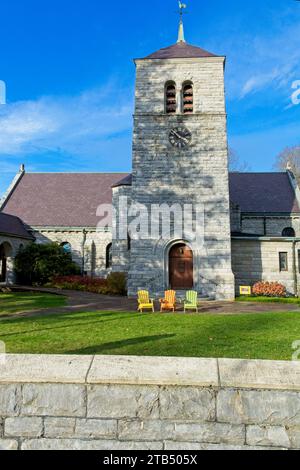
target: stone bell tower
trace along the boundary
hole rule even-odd
[[[154,53],[144,58],[135,60],[136,68],[136,80],[133,149],[133,168],[131,194],[132,203],[146,205],[150,213],[152,205],[202,205],[204,209],[202,224],[204,235],[202,242],[191,240],[187,233],[179,237],[172,233],[168,239],[164,236],[132,238],[128,263],[128,273],[129,295],[135,296],[138,289],[147,289],[158,295],[168,288],[179,290],[194,289],[203,295],[219,299],[234,299],[234,278],[231,267],[231,247],[227,136],[224,85],[224,73],[225,57],[215,55],[185,42],[181,16],[177,43]],[[161,214],[162,221],[167,217],[165,206]]]

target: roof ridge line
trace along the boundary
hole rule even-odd
[[[21,166],[19,171],[15,176],[12,181],[7,190],[4,194],[2,198],[0,198],[0,212],[2,212],[6,206],[8,202],[18,185],[25,174],[25,167]]]

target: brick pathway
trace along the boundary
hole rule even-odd
[[[37,315],[45,313],[57,313],[103,311],[130,312],[134,312],[138,309],[136,300],[125,297],[113,297],[90,293],[64,290],[50,289],[21,288],[23,291],[26,290],[33,292],[43,292],[64,295],[68,298],[67,306],[63,307],[26,313],[25,315]],[[244,302],[205,301],[200,304],[199,313],[214,314],[225,314],[232,315],[242,313],[249,313],[296,311],[300,312],[300,307],[294,304],[274,303]],[[159,311],[159,303],[156,301],[156,311]],[[180,305],[177,310],[181,312]]]

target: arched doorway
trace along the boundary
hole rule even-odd
[[[5,242],[0,245],[0,282],[2,283],[6,282],[7,278],[7,262],[8,258],[11,256],[12,250],[12,249],[9,243]]]
[[[171,288],[175,290],[178,289],[189,289],[193,288],[194,284],[193,265],[193,253],[191,249],[184,243],[180,243],[173,246],[169,253],[169,280]]]

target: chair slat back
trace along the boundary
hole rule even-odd
[[[188,291],[186,294],[186,298],[187,302],[192,304],[195,305],[197,304],[198,297],[198,293],[195,291]]]
[[[139,291],[138,294],[138,299],[139,303],[146,304],[150,303],[149,294],[149,292],[147,291]]]
[[[175,303],[176,296],[176,292],[174,290],[170,290],[165,292],[165,299],[168,303],[173,304]]]

